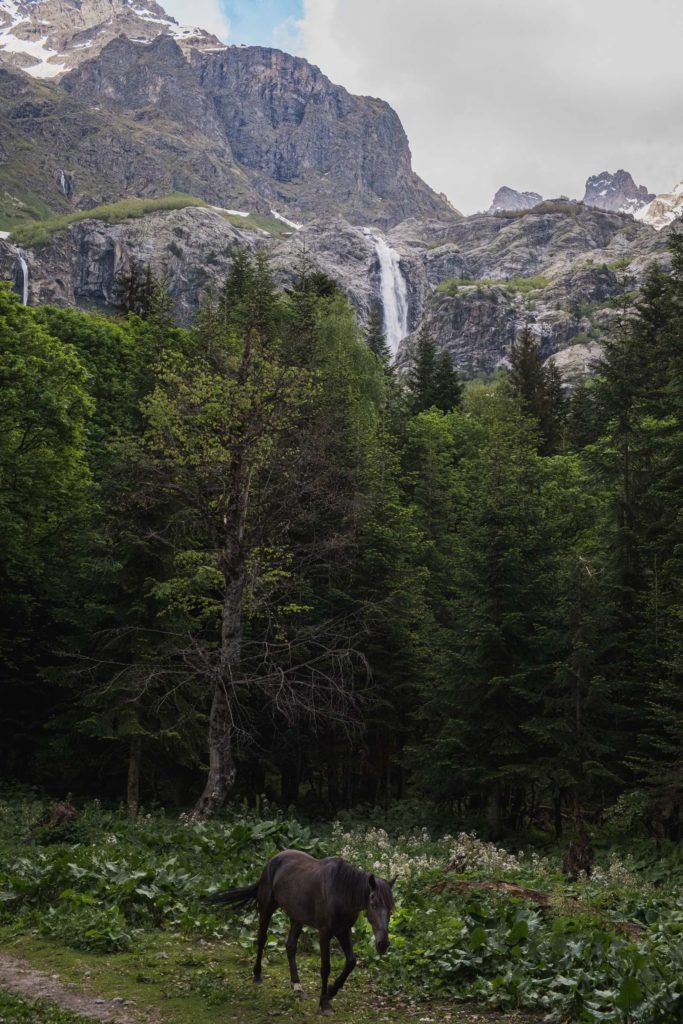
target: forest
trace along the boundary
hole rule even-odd
[[[562,833],[563,822],[595,821],[620,802],[656,837],[680,838],[681,761],[683,400],[683,235],[671,238],[672,274],[655,267],[633,305],[623,309],[597,374],[569,393],[529,329],[521,330],[511,354],[511,369],[490,380],[464,383],[424,329],[417,334],[408,368],[392,365],[378,308],[366,333],[334,282],[302,261],[296,286],[277,292],[266,257],[237,250],[222,291],[205,302],[190,330],[176,327],[163,281],[136,264],[119,276],[120,315],[113,317],[67,309],[23,307],[7,286],[1,292],[0,652],[3,665],[2,776],[62,799],[69,792],[125,803],[133,818],[142,804],[190,809],[197,821],[215,816],[227,800],[266,798],[329,817],[342,808],[385,807],[411,796],[496,838],[539,827]]]
[[[231,1012],[250,1024],[293,1013],[283,959],[285,920],[276,914],[267,947],[265,986],[244,985],[254,952],[254,918],[208,910],[201,896],[221,886],[253,884],[267,858],[286,847],[345,858],[395,881],[390,953],[378,958],[364,917],[355,931],[361,966],[338,999],[353,1024],[444,1020],[470,1024],[484,1006],[508,1024],[549,1021],[673,1024],[682,1018],[681,864],[683,537],[683,233],[671,239],[671,273],[653,267],[640,294],[620,312],[597,374],[569,390],[528,326],[519,331],[506,372],[466,383],[423,327],[399,367],[390,357],[378,307],[365,331],[336,283],[302,259],[295,286],[278,291],[266,258],[237,249],[221,293],[207,298],[189,330],[176,326],[164,279],[133,263],[118,277],[119,314],[24,306],[8,286],[0,286],[0,650],[3,690],[0,765],[0,1019],[11,1024],[79,1024],[89,1007],[99,1019],[215,1024]],[[29,961],[37,1002],[3,975],[17,954]],[[77,1015],[45,978],[60,977],[86,993]],[[304,988],[316,987],[317,955],[302,939]]]

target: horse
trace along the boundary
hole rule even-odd
[[[271,916],[280,907],[289,916],[290,926],[286,949],[293,992],[303,997],[296,961],[297,943],[303,927],[310,926],[319,929],[322,985],[320,999],[320,1010],[327,1015],[332,1012],[331,1001],[341,988],[356,965],[351,936],[351,930],[361,912],[365,912],[373,930],[376,951],[382,956],[389,947],[389,921],[393,906],[393,887],[395,879],[389,882],[357,867],[339,857],[317,859],[302,851],[287,849],[272,857],[266,864],[258,882],[252,885],[214,892],[203,899],[210,904],[228,904],[241,909],[257,906],[259,915],[257,950],[253,979],[258,984],[262,979],[262,958]],[[330,973],[330,945],[332,938],[337,938],[345,957],[344,969],[332,984],[328,985]]]

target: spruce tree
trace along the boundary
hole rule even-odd
[[[561,375],[553,361],[544,364],[538,341],[528,324],[520,333],[510,351],[510,382],[524,409],[536,422],[540,433],[540,450],[542,454],[554,454],[561,446],[566,406]]]
[[[383,309],[380,302],[376,301],[371,306],[366,338],[368,346],[373,353],[381,360],[383,364],[388,366],[391,361],[391,352],[387,343],[384,328],[384,322]]]
[[[430,330],[427,321],[423,320],[418,332],[412,355],[412,365],[407,377],[407,385],[409,408],[413,415],[433,407],[446,412],[458,405],[461,399],[462,387],[456,370],[454,369],[450,355],[446,351],[438,353],[436,343]]]

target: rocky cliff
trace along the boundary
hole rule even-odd
[[[528,322],[538,335],[546,358],[561,353],[560,362],[569,374],[584,372],[601,350],[601,342],[620,314],[626,297],[638,286],[652,260],[666,263],[666,234],[636,223],[630,216],[586,208],[580,204],[544,203],[541,208],[515,214],[479,215],[454,221],[408,219],[385,235],[405,287],[407,332],[415,331],[424,317],[441,345],[450,351],[457,366],[468,376],[491,373],[505,362],[519,327]],[[382,297],[382,267],[376,237],[340,218],[311,220],[299,230],[275,236],[248,222],[238,226],[218,210],[192,207],[119,224],[85,221],[58,233],[42,248],[20,252],[8,241],[0,242],[0,276],[12,280],[19,294],[25,285],[21,260],[27,263],[29,301],[107,307],[113,302],[116,274],[134,257],[165,271],[180,321],[189,323],[204,295],[221,286],[235,245],[267,249],[281,285],[290,284],[304,250],[317,266],[340,282],[364,322],[373,304]]]
[[[75,206],[82,208],[128,196],[161,195],[180,190],[227,208],[267,213],[272,208],[296,220],[342,215],[352,222],[389,226],[409,216],[459,216],[444,197],[436,194],[412,172],[409,144],[397,114],[382,100],[351,95],[306,61],[269,48],[224,46],[213,36],[179,28],[153,1],[141,5],[130,0],[0,0],[5,28],[0,33],[0,133],[9,158],[0,164],[0,230],[18,221]],[[40,59],[26,49],[39,30],[44,51]],[[63,173],[71,184],[68,191],[61,186]],[[33,80],[17,69],[18,64],[30,72]]]
[[[542,202],[543,198],[540,194],[528,191],[520,192],[507,186],[501,186],[497,191],[487,212],[492,213],[507,211],[512,211],[530,209]]]
[[[619,211],[648,195],[626,172],[589,178],[585,204],[501,188],[489,213],[464,218],[413,173],[408,142],[396,113],[382,100],[351,95],[308,62],[273,49],[223,46],[213,36],[182,30],[151,0],[0,0],[0,234],[18,230],[28,221],[42,221],[40,244],[24,249],[0,238],[0,272],[27,301],[112,308],[117,274],[133,257],[166,274],[179,320],[189,324],[205,294],[221,285],[236,245],[267,249],[281,284],[290,282],[304,250],[318,267],[340,282],[365,322],[374,303],[381,300],[395,349],[425,320],[465,374],[490,373],[505,362],[519,326],[530,322],[548,358],[557,357],[569,374],[582,372],[594,359],[627,294],[639,285],[650,260],[666,261],[666,234]],[[133,197],[162,197],[185,192],[174,208],[132,220],[125,204],[120,203],[103,219],[68,220],[104,202]],[[669,223],[678,208],[678,192],[660,206],[650,205],[654,227]],[[39,34],[43,54],[25,49]],[[62,223],[49,223],[54,213],[66,215]]]
[[[584,204],[606,210],[634,214],[654,198],[654,194],[648,192],[645,186],[637,186],[630,173],[621,169],[613,173],[604,171],[587,179],[583,200]]]
[[[658,230],[662,229],[672,224],[683,215],[683,180],[669,192],[660,194],[635,213],[636,219]]]
[[[183,28],[153,0],[136,0],[135,4],[126,0],[0,0],[0,57],[8,64],[21,68],[33,77],[52,78],[96,55],[115,38],[124,35],[139,42],[150,42],[163,32],[173,37],[186,49],[222,46],[217,37],[199,28]]]

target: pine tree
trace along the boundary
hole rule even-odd
[[[121,312],[125,314],[132,313],[145,319],[151,313],[155,305],[159,300],[159,291],[160,283],[149,264],[144,265],[132,257],[127,266],[121,268],[115,279],[114,290],[114,297],[117,305]]]
[[[545,455],[557,453],[561,445],[566,407],[561,375],[554,362],[543,363],[538,341],[530,327],[526,326],[520,333],[510,351],[510,381],[525,410],[537,423],[541,437],[540,450]]]
[[[391,352],[387,343],[384,328],[384,319],[382,306],[380,302],[376,301],[371,306],[366,338],[368,346],[373,353],[381,360],[384,365],[388,366],[391,361]]]
[[[410,410],[413,415],[433,407],[446,412],[458,405],[461,399],[462,389],[458,375],[447,352],[438,353],[435,341],[430,331],[427,321],[423,319],[414,346],[412,365],[407,378],[407,386]]]

